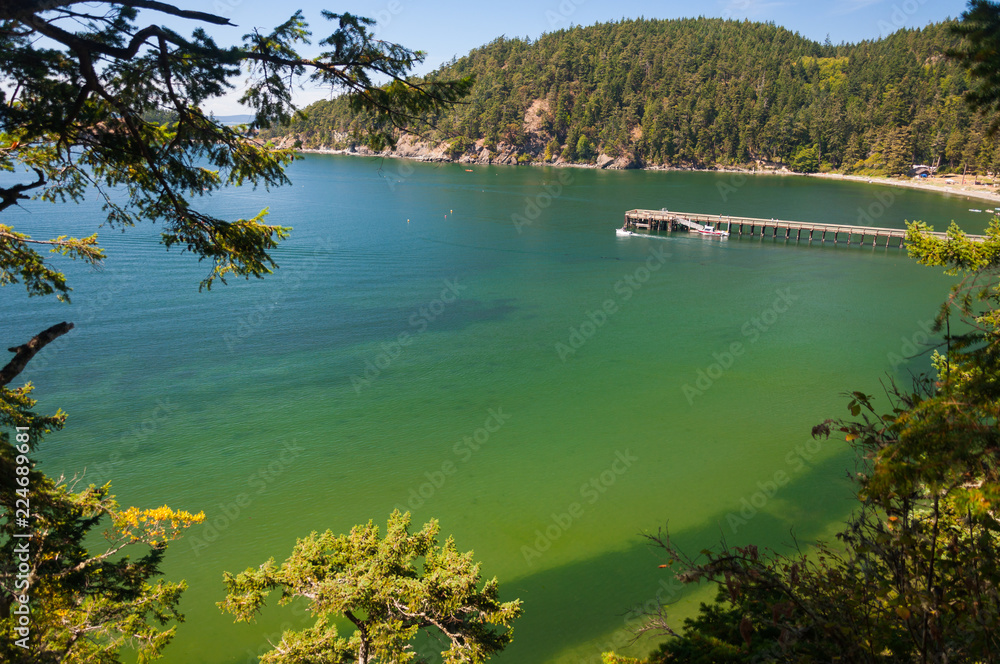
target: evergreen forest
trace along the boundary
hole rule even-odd
[[[938,165],[942,171],[995,172],[1000,162],[997,140],[988,135],[989,119],[971,109],[961,100],[969,85],[968,72],[945,55],[960,44],[948,21],[920,29],[902,29],[883,39],[852,44],[817,43],[770,23],[701,18],[677,20],[631,20],[558,30],[534,40],[502,37],[442,67],[428,78],[476,77],[473,89],[466,101],[434,117],[435,129],[422,136],[429,147],[443,148],[443,158],[496,163],[556,162],[597,163],[602,166],[703,168],[783,165],[800,172],[823,170],[878,174],[906,174],[913,164]],[[352,148],[360,131],[371,119],[368,113],[352,111],[346,98],[313,103],[289,126],[263,134],[270,139],[286,138],[303,148]]]

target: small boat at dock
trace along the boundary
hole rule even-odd
[[[728,237],[729,233],[728,231],[717,229],[712,224],[708,224],[700,228],[693,228],[692,230],[697,233],[704,235],[724,237]]]

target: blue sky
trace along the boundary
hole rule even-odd
[[[950,17],[958,17],[966,7],[965,0],[733,0],[682,1],[616,0],[508,0],[501,2],[442,0],[334,0],[334,4],[308,0],[295,3],[276,3],[271,0],[207,0],[196,8],[226,16],[239,27],[212,30],[219,43],[232,43],[252,27],[270,28],[286,19],[295,9],[302,8],[317,37],[325,35],[320,9],[358,14],[378,19],[377,36],[428,53],[420,74],[501,35],[536,38],[544,33],[576,24],[585,25],[624,18],[671,18],[707,16],[772,22],[820,42],[828,36],[835,43],[877,39],[898,29],[918,27]],[[231,96],[210,106],[217,114],[241,113]],[[318,90],[306,90],[297,95],[298,103],[306,103],[329,96]],[[187,8],[197,3],[180,2]]]

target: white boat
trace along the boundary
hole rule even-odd
[[[638,235],[638,234],[623,228],[616,228],[616,236],[623,237]]]
[[[709,224],[704,226],[700,229],[691,229],[695,232],[704,235],[727,237],[729,236],[729,232],[724,230],[716,229],[713,225]]]

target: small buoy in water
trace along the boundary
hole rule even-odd
[[[407,219],[407,223],[410,223],[410,219]]]
[[[453,210],[450,210],[450,213],[453,213]]]

